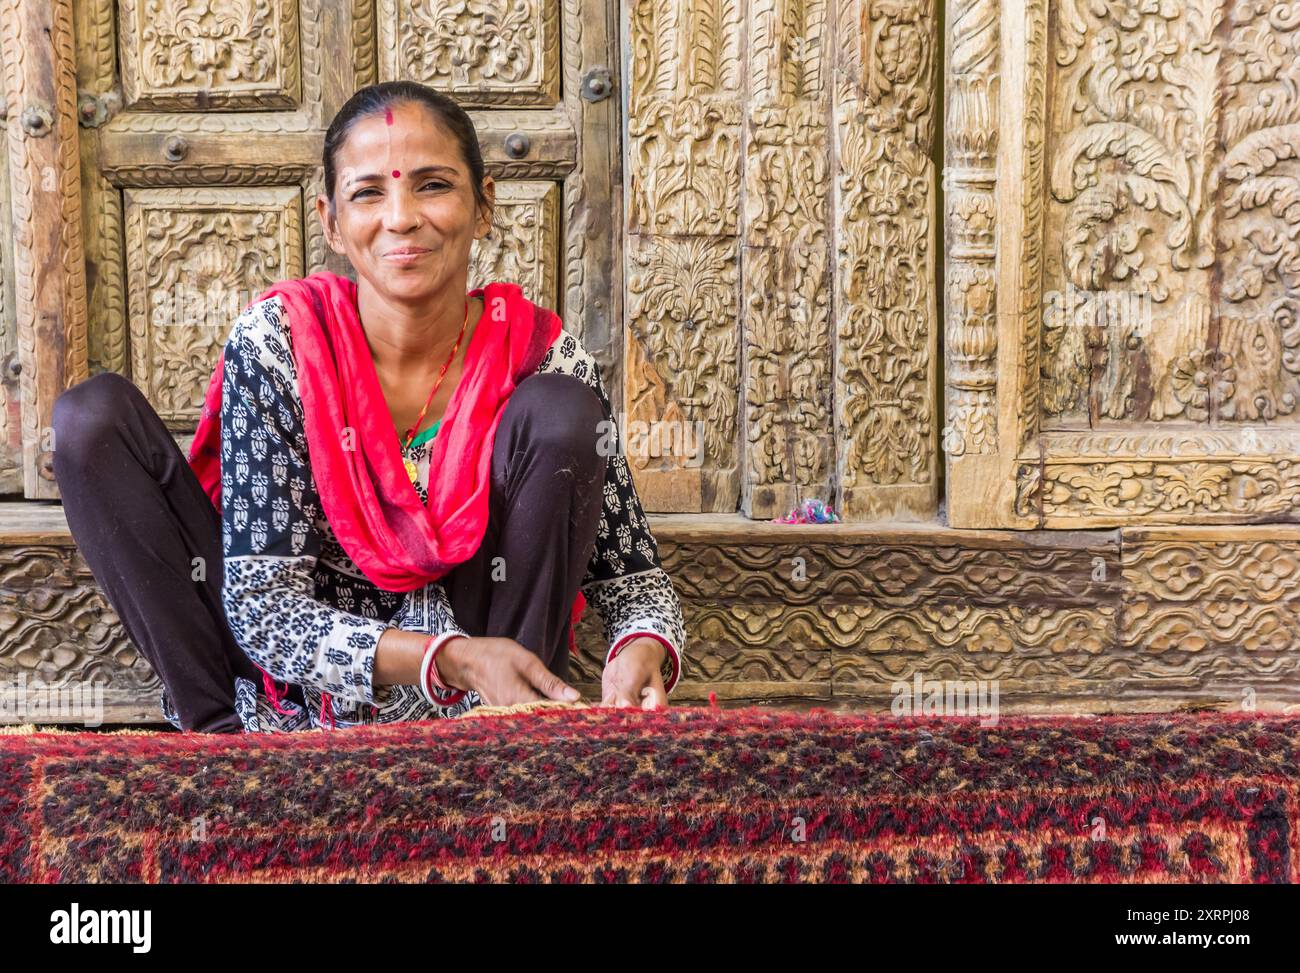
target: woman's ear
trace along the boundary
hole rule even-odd
[[[346,255],[338,229],[336,215],[326,195],[318,194],[316,201],[316,211],[327,243],[336,254]]]
[[[488,235],[494,227],[493,221],[495,212],[495,183],[491,176],[485,176],[483,183],[483,193],[487,205],[480,211],[478,222],[475,229],[475,238],[480,239]]]

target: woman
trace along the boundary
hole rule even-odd
[[[609,646],[602,680],[603,704],[660,707],[679,677],[684,636],[680,608],[635,493],[596,363],[553,313],[531,304],[514,284],[492,284],[466,293],[471,243],[491,232],[495,196],[469,116],[450,99],[421,85],[397,81],[357,91],[331,123],[324,144],[325,191],[315,202],[326,240],[356,269],[357,283],[327,273],[276,284],[236,320],[213,374],[188,464],[139,390],[118,375],[98,375],[65,392],[55,404],[55,468],[72,534],[131,638],[164,681],[163,714],[181,729],[211,732],[276,731],[453,716],[475,705],[579,697],[566,681],[572,619],[588,599],[601,614]]]

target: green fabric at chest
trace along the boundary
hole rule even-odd
[[[418,435],[410,444],[412,448],[420,445],[434,438],[441,424],[441,419],[432,426]]]

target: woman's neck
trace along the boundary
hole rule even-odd
[[[465,336],[461,341],[461,351],[465,348],[473,321],[466,323],[466,290],[463,284],[448,288],[418,305],[386,299],[362,280],[358,282],[357,296],[358,310],[377,370],[382,374],[401,375],[405,373],[419,374],[432,368],[437,369],[450,353],[464,325]]]

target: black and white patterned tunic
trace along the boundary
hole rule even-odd
[[[302,686],[306,709],[284,699],[244,680],[236,680],[237,710],[247,731],[286,731],[325,725],[340,726],[455,716],[480,703],[474,691],[449,708],[432,707],[416,686],[375,686],[372,679],[378,639],[390,627],[433,634],[460,630],[440,582],[406,594],[383,591],[370,582],[344,552],[324,515],[310,465],[287,314],[278,297],[252,304],[235,322],[224,349],[221,466],[225,612],[238,646],[275,681]],[[680,678],[684,631],[679,601],[662,565],[618,440],[608,462],[596,544],[581,586],[585,597],[601,618],[610,652],[637,634],[654,635],[666,644],[665,687],[670,690]],[[616,437],[610,404],[595,361],[574,336],[562,330],[539,364],[538,371],[573,374],[596,391]],[[416,491],[426,501],[431,439],[410,453],[420,471]]]

